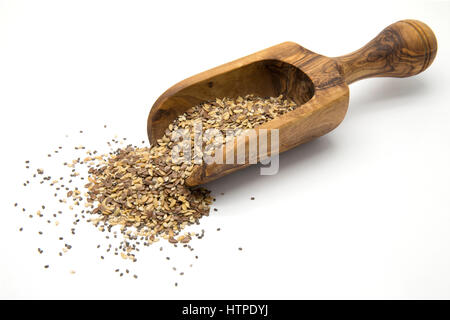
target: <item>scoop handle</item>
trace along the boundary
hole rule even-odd
[[[338,64],[340,72],[348,84],[352,83],[359,80],[372,77],[407,77],[415,75],[425,70],[433,61],[436,55],[437,49],[437,40],[432,30],[423,22],[416,20],[401,20],[387,27],[370,42],[360,49],[349,54],[334,59]]]

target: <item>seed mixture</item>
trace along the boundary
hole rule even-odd
[[[201,119],[204,128],[216,128],[220,130],[237,129],[251,129],[276,118],[286,113],[295,109],[298,105],[293,101],[282,96],[265,98],[252,95],[247,95],[244,97],[216,99],[215,101],[207,102],[193,107],[179,117],[174,124],[184,128],[185,126],[192,125],[192,121]]]
[[[202,188],[192,189],[185,186],[185,180],[192,172],[194,165],[185,163],[178,166],[172,157],[172,150],[178,143],[171,140],[172,132],[179,129],[193,128],[200,118],[203,130],[214,128],[222,130],[251,128],[295,108],[295,103],[282,97],[264,99],[250,95],[245,97],[218,99],[214,102],[202,104],[194,107],[178,117],[167,129],[163,137],[157,141],[156,145],[149,148],[135,148],[130,145],[123,149],[118,149],[113,155],[88,157],[83,160],[89,168],[89,183],[84,186],[88,189],[87,202],[99,204],[91,213],[101,215],[100,221],[109,226],[119,225],[138,228],[137,235],[144,236],[146,241],[151,243],[160,236],[172,243],[188,243],[193,235],[188,233],[177,236],[187,225],[195,223],[204,215],[208,215],[212,201],[208,191]],[[77,202],[82,200],[81,191],[71,190],[66,194]],[[194,143],[195,133],[192,129],[189,142],[194,153]],[[204,141],[204,145],[210,141]]]
[[[208,215],[213,201],[209,191],[203,188],[190,188],[185,185],[185,181],[191,174],[197,162],[191,163],[179,163],[178,159],[172,159],[172,151],[181,145],[171,139],[174,132],[180,129],[190,129],[190,140],[183,143],[189,143],[194,160],[201,160],[204,150],[213,155],[215,149],[222,146],[224,141],[202,139],[202,150],[198,150],[194,142],[198,133],[194,128],[201,122],[203,131],[213,128],[223,132],[233,130],[232,137],[240,134],[243,130],[256,127],[298,107],[293,101],[282,96],[265,98],[248,95],[244,97],[218,99],[195,106],[179,116],[170,124],[163,135],[153,147],[139,147],[131,144],[117,148],[113,152],[100,154],[96,151],[86,150],[85,146],[76,146],[75,150],[86,154],[70,162],[63,162],[70,171],[69,177],[51,178],[43,168],[37,168],[32,177],[41,179],[40,184],[47,183],[55,189],[54,197],[75,212],[73,226],[69,232],[75,236],[75,227],[82,219],[92,223],[102,232],[106,233],[105,239],[117,239],[120,234],[122,241],[117,245],[109,244],[105,252],[136,262],[136,253],[144,246],[148,246],[162,238],[175,246],[179,245],[192,251],[194,250],[189,243],[194,238],[202,239],[205,232],[197,233],[183,231],[187,226],[198,223],[201,218]],[[58,210],[46,223],[58,225],[57,217],[64,212]],[[110,147],[127,142],[125,137],[120,142],[117,137],[107,142]],[[35,214],[40,218],[47,216],[44,204]],[[62,256],[73,247],[66,242],[58,256]],[[84,187],[73,187],[75,180],[83,183]],[[26,169],[31,167],[30,161],[26,160]],[[114,269],[121,276],[125,276],[119,269]],[[99,255],[101,260],[105,260],[105,255]],[[61,145],[53,153],[61,151]],[[38,248],[39,255],[45,251]],[[31,182],[27,181],[23,184],[26,186]],[[131,272],[127,268],[125,275]],[[63,241],[62,235],[58,240]]]

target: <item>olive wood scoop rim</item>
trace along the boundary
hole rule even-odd
[[[423,22],[410,19],[399,21],[388,26],[362,48],[346,55],[331,58],[313,52],[293,42],[285,42],[187,78],[171,87],[158,98],[150,110],[147,123],[147,131],[150,143],[153,146],[174,119],[191,107],[203,102],[217,98],[242,96],[246,94],[253,94],[261,96],[277,96],[281,94],[293,99],[299,106],[295,109],[256,128],[257,130],[266,129],[279,129],[279,153],[283,152],[329,132],[338,126],[344,118],[347,111],[349,100],[349,92],[348,85],[362,79],[378,77],[408,77],[421,73],[431,65],[437,53],[437,40],[432,30]],[[191,175],[186,180],[187,186],[194,186],[206,183],[250,165],[249,161],[239,164],[207,164],[195,165]],[[246,160],[252,157],[248,152],[248,138],[240,142],[234,141],[234,152],[242,142],[247,151]],[[224,147],[224,157],[227,152]]]

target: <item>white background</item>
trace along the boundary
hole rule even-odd
[[[450,110],[449,69],[450,3],[446,1],[365,2],[331,1],[99,1],[0,1],[0,69],[1,147],[0,298],[368,298],[450,298]],[[74,248],[62,259],[56,253],[61,244],[57,240],[65,225],[70,226],[71,216],[62,216],[58,227],[27,218],[12,206],[15,201],[32,212],[45,203],[52,211],[55,200],[48,187],[29,189],[20,186],[30,173],[24,168],[24,160],[32,160],[33,168],[43,167],[58,176],[62,162],[74,158],[73,145],[82,144],[101,149],[107,139],[119,134],[136,143],[146,138],[146,119],[151,105],[164,90],[186,77],[284,41],[294,41],[313,51],[329,56],[345,54],[362,46],[390,23],[407,18],[423,20],[435,31],[439,45],[437,57],[429,69],[416,77],[404,79],[381,78],[362,81],[351,85],[349,113],[341,126],[326,136],[281,155],[279,175],[259,176],[259,167],[252,167],[210,184],[209,188],[217,195],[216,211],[200,222],[207,235],[201,240],[193,241],[198,260],[184,250],[171,250],[167,245],[161,254],[158,245],[142,251],[135,265],[108,256],[101,262],[96,246],[104,236],[87,224],[80,226],[76,237],[70,240]],[[120,277],[112,271],[117,267],[130,267],[140,278]],[[45,157],[60,144],[65,152],[59,159]],[[171,270],[173,265],[186,274],[182,276]],[[37,255],[37,246],[46,249],[43,255]]]

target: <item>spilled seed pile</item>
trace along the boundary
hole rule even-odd
[[[258,126],[296,108],[296,104],[283,96],[264,98],[248,95],[244,97],[218,99],[195,106],[179,116],[172,122],[156,145],[149,147],[138,147],[130,144],[107,154],[100,154],[96,151],[85,150],[85,146],[79,146],[74,149],[85,152],[85,156],[63,164],[71,170],[69,181],[64,182],[64,176],[57,179],[47,176],[44,169],[38,167],[34,176],[42,177],[41,184],[47,182],[55,189],[54,197],[59,197],[58,192],[64,191],[64,197],[58,201],[67,204],[69,210],[78,209],[73,225],[77,225],[81,218],[93,223],[100,231],[111,233],[116,239],[119,231],[124,238],[117,247],[109,246],[106,251],[133,261],[137,260],[135,253],[143,246],[148,246],[162,238],[175,245],[179,244],[193,251],[189,243],[193,237],[200,238],[204,237],[204,230],[200,233],[183,232],[188,225],[198,224],[201,217],[208,216],[213,199],[209,191],[202,188],[190,188],[185,185],[185,181],[191,174],[196,164],[179,163],[176,159],[172,159],[172,150],[181,146],[171,139],[173,132],[180,129],[190,129],[192,154],[203,155],[194,149],[194,140],[197,133],[193,128],[201,122],[203,131],[212,128],[222,131],[234,130],[233,135],[238,135],[241,130]],[[205,150],[211,144],[216,148],[224,142],[204,139],[203,144]],[[77,178],[83,181],[84,188],[70,187],[72,180]],[[62,254],[71,249],[71,244],[65,244]],[[38,217],[43,217],[44,206],[36,213]],[[26,160],[26,168],[30,169],[30,163]],[[37,252],[41,254],[45,251],[39,248]],[[75,236],[75,227],[70,232]],[[88,172],[87,178],[81,171]],[[123,272],[116,271],[123,277]],[[23,184],[28,186],[29,180]],[[55,219],[58,214],[52,214]],[[119,142],[113,139],[113,143]]]
[[[153,242],[159,235],[173,243],[181,242],[186,244],[191,238],[191,234],[176,235],[189,224],[195,223],[203,216],[208,214],[212,199],[206,189],[192,189],[185,186],[185,181],[191,174],[194,164],[180,164],[172,159],[172,150],[177,143],[171,140],[172,132],[179,129],[193,128],[196,121],[201,118],[203,130],[214,128],[222,130],[251,128],[274,118],[294,108],[296,104],[282,97],[265,99],[252,96],[234,99],[226,98],[194,107],[178,117],[169,127],[162,138],[158,140],[156,145],[150,148],[136,148],[129,146],[124,149],[118,149],[114,155],[105,157],[88,157],[83,160],[90,169],[89,183],[85,185],[87,189],[88,203],[98,204],[91,213],[101,215],[100,221],[108,226],[118,225],[136,227],[138,236],[144,236],[146,241]],[[76,190],[67,194],[81,201],[81,193]],[[192,129],[191,142],[192,147],[195,133]],[[204,144],[212,141],[204,141]]]

